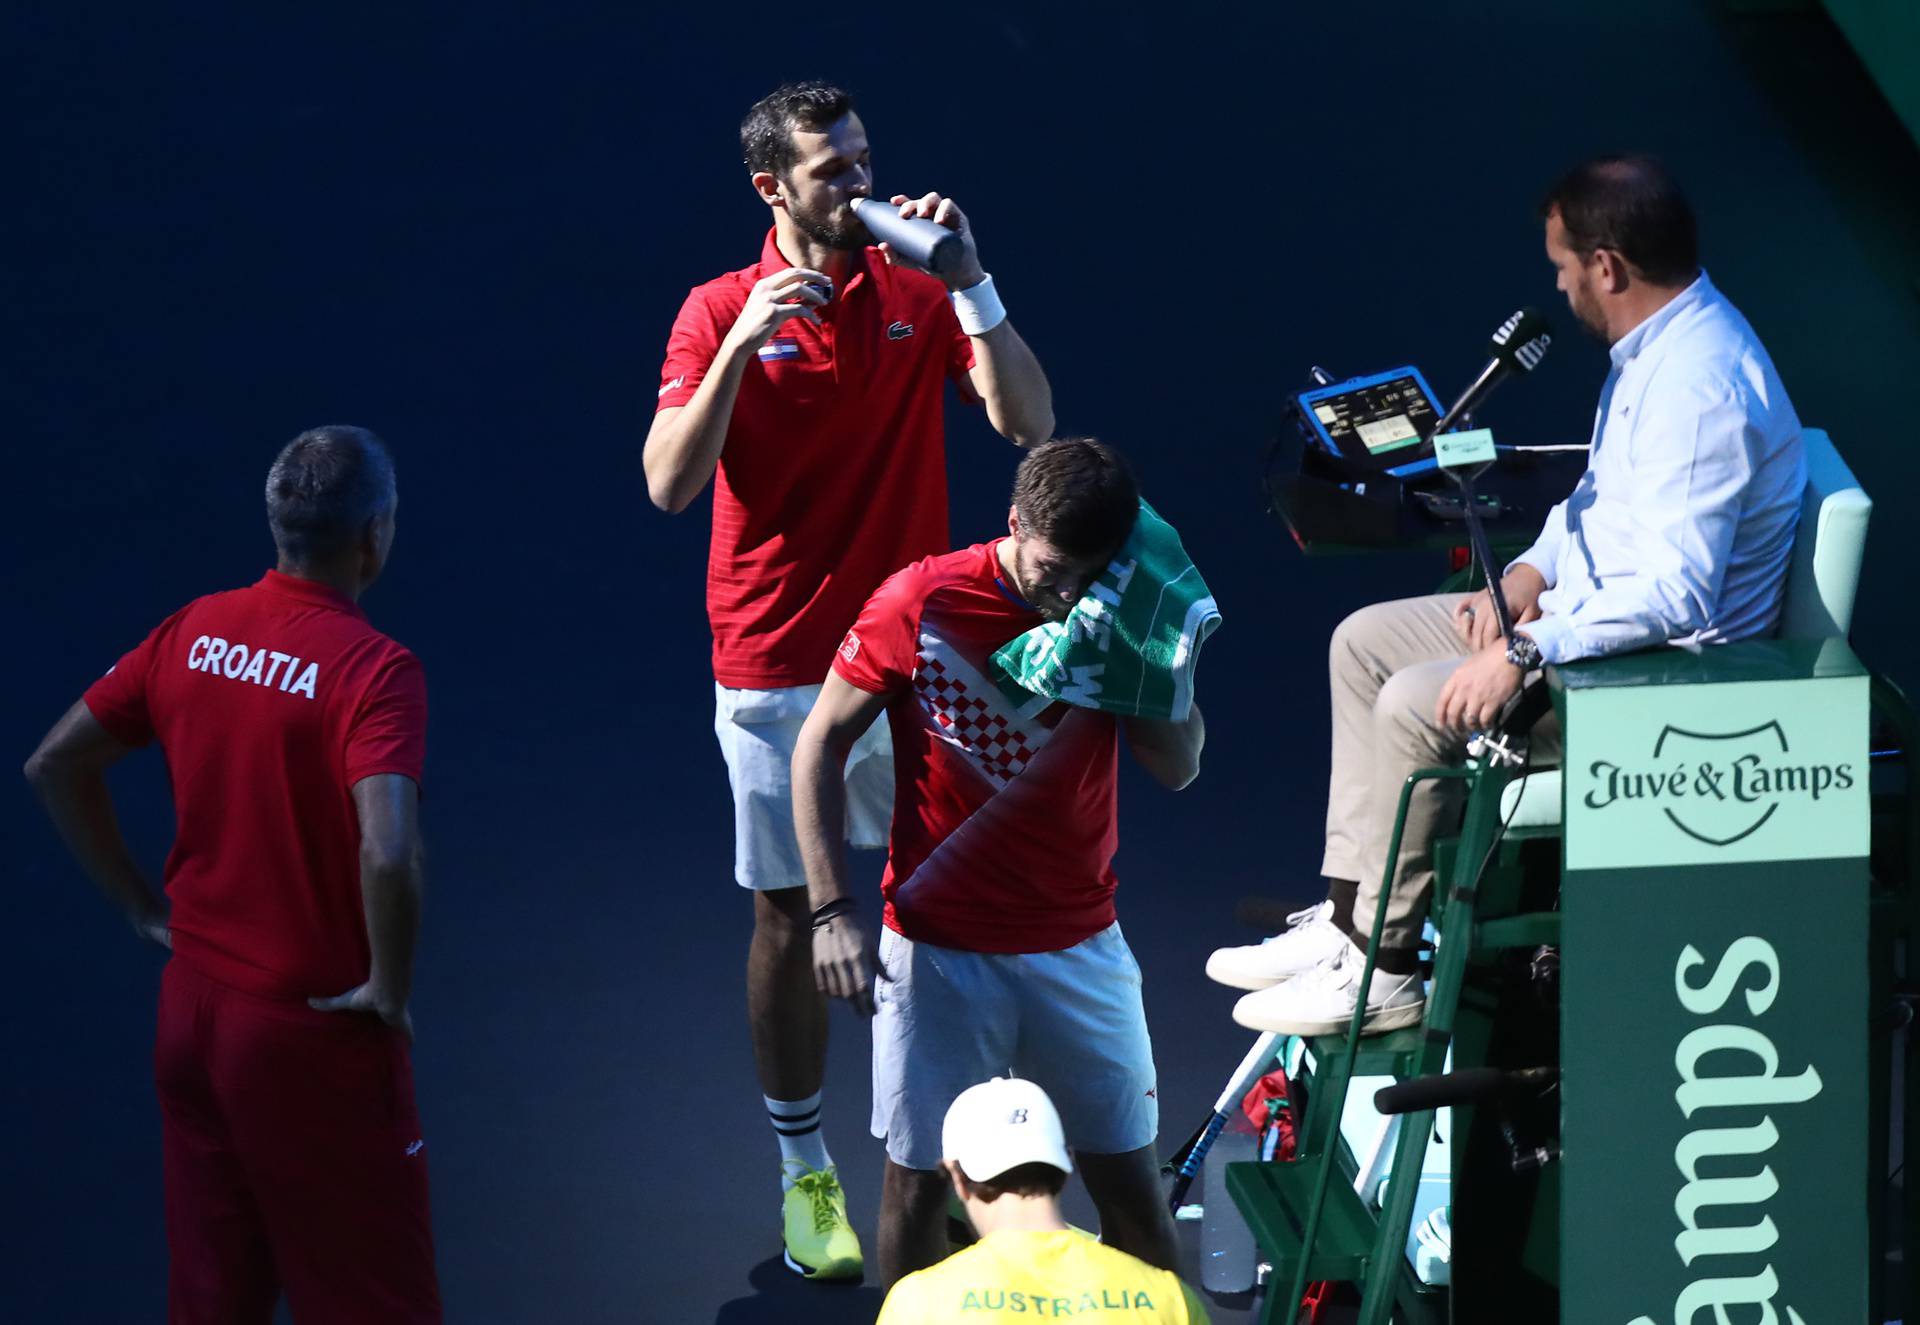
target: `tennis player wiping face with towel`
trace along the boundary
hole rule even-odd
[[[1154,778],[1177,790],[1196,777],[1205,730],[1197,705],[1182,722],[1128,718],[1057,702],[1026,718],[988,677],[993,652],[1046,619],[1062,619],[1128,535],[1140,505],[1135,484],[1120,458],[1097,441],[1055,441],[1033,449],[1017,470],[1008,536],[918,562],[885,581],[845,637],[793,753],[795,819],[814,913],[814,966],[822,990],[875,1013],[873,1130],[888,1146],[878,1257],[886,1284],[945,1255],[941,1119],[961,1090],[1008,1070],[1040,1083],[1055,1102],[1109,1244],[1171,1269],[1175,1237],[1156,1179],[1157,1085],[1140,993],[1140,974],[1114,916],[1115,784],[1119,735]],[[878,953],[847,884],[840,842],[847,753],[884,711],[892,732],[898,775]]]

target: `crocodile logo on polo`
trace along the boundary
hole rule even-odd
[[[1582,800],[1588,809],[1603,810],[1626,803],[1654,803],[1677,829],[1696,841],[1715,847],[1727,847],[1758,832],[1785,803],[1796,800],[1818,801],[1828,793],[1850,791],[1857,777],[1854,764],[1796,761],[1783,724],[1777,719],[1743,730],[1719,733],[1696,731],[1670,724],[1662,727],[1645,762],[1623,764],[1604,759],[1594,760],[1587,769],[1591,783]]]

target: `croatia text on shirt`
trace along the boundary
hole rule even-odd
[[[314,700],[319,664],[308,661],[302,669],[302,658],[278,651],[227,640],[218,636],[199,635],[188,651],[188,669],[274,688]]]

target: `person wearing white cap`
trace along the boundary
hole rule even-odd
[[[980,1240],[933,1267],[908,1275],[895,1284],[882,1308],[877,1325],[936,1325],[949,1321],[987,1321],[1011,1316],[1088,1317],[1112,1323],[1163,1322],[1173,1325],[1205,1325],[1209,1318],[1198,1296],[1175,1275],[1099,1242],[1066,1224],[1058,1197],[1073,1168],[1058,1112],[1035,1082],[997,1077],[964,1090],[947,1110],[942,1131],[943,1167]]]

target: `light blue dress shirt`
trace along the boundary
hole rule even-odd
[[[1799,421],[1768,355],[1749,324],[1702,272],[1693,283],[1610,348],[1612,365],[1597,411],[1589,465],[1571,496],[1552,510],[1536,543],[1515,561],[1536,567],[1550,586],[1539,601],[1544,617],[1525,626],[1547,662],[1565,662],[1657,645],[1719,643],[1769,634],[1777,625],[1806,476]]]

